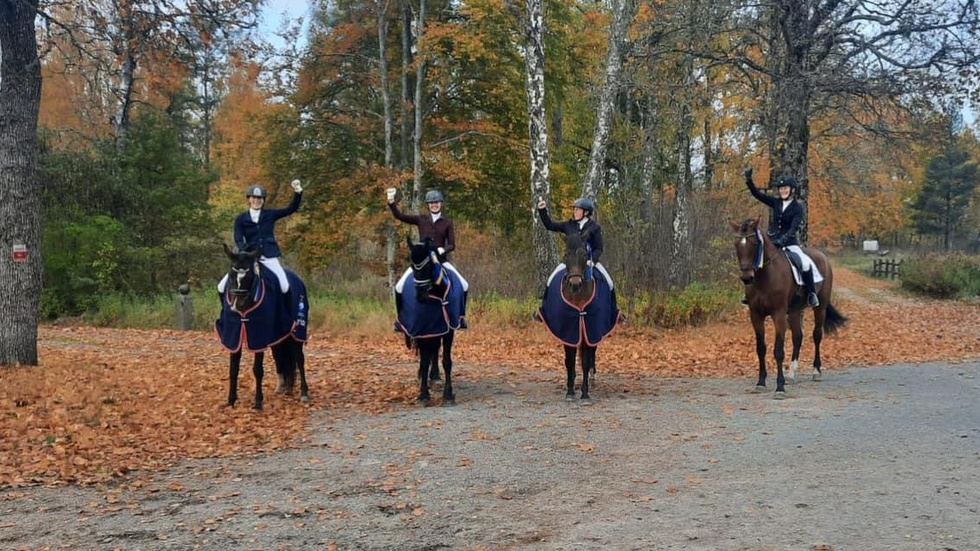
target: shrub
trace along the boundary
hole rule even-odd
[[[902,288],[916,294],[945,299],[980,295],[980,258],[960,253],[951,253],[947,254],[932,254],[909,259],[902,265]]]

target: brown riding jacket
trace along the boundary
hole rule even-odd
[[[405,214],[400,211],[395,203],[390,203],[389,207],[394,217],[403,222],[418,226],[420,238],[423,239],[427,237],[431,239],[435,247],[442,247],[447,255],[455,249],[455,232],[453,224],[444,214],[434,223],[433,223],[431,214],[427,213],[416,215]]]

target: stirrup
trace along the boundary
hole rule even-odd
[[[820,303],[819,298],[815,292],[810,292],[808,298],[808,305],[814,308],[819,307]]]
[[[740,302],[741,302],[742,305],[748,306],[749,304],[748,299],[745,297],[743,297]]]

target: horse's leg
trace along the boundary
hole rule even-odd
[[[237,395],[238,379],[242,354],[241,350],[230,354],[229,388],[228,401],[228,406],[234,406],[237,401]]]
[[[420,392],[417,401],[423,405],[428,405],[430,399],[428,375],[431,361],[431,355],[432,341],[435,339],[438,347],[438,339],[427,338],[425,339],[416,339],[416,345],[418,346],[419,358],[419,364],[418,377],[420,385]]]
[[[451,331],[441,338],[443,346],[443,367],[445,374],[445,382],[443,390],[443,405],[448,406],[455,405],[455,397],[452,386],[452,346],[454,338],[454,331]]]
[[[752,312],[750,316],[756,339],[756,349],[759,365],[759,375],[755,391],[757,392],[765,390],[767,374],[766,367],[765,318]]]
[[[430,381],[437,381],[441,380],[439,368],[439,351],[444,342],[444,337],[437,337],[435,340],[434,353],[433,353],[430,365],[429,376]],[[443,351],[443,355],[445,358],[445,351]]]
[[[827,311],[829,304],[829,297],[827,301],[821,301],[821,304],[814,311],[814,326],[812,334],[815,349],[814,354],[813,366],[815,371],[813,375],[813,380],[818,381],[822,380],[822,373],[821,368],[822,364],[820,351]]]
[[[274,394],[284,394],[291,393],[291,389],[288,380],[287,355],[286,345],[281,343],[272,347],[272,353],[274,362],[276,367],[277,383]]]
[[[299,373],[300,379],[301,403],[307,403],[310,401],[309,396],[309,390],[306,377],[305,368],[305,356],[303,343],[295,341],[292,344],[294,352],[293,355],[296,367]]]
[[[775,334],[774,357],[776,362],[777,372],[777,384],[775,398],[780,399],[785,398],[785,380],[783,366],[783,362],[785,358],[785,334],[787,327],[787,313],[784,311],[776,313],[772,316],[775,328]]]
[[[803,321],[804,311],[797,313],[790,313],[788,316],[788,321],[792,336],[793,351],[787,377],[786,378],[789,383],[795,383],[797,370],[799,367],[799,358],[803,340]]]
[[[595,365],[595,356],[596,348],[583,343],[581,349],[582,364],[583,378],[581,399],[587,403],[591,403],[591,399],[589,393],[589,376]]]
[[[262,381],[263,377],[263,366],[264,352],[259,352],[254,355],[253,374],[255,378],[256,387],[255,396],[255,402],[253,408],[256,411],[261,411],[263,407]]]
[[[564,345],[565,357],[565,364],[567,377],[566,386],[566,401],[572,401],[575,399],[574,390],[574,386],[576,374],[575,370],[576,366],[576,347]]]

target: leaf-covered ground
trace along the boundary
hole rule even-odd
[[[102,482],[132,471],[163,469],[185,458],[231,456],[274,450],[302,443],[309,410],[322,408],[338,415],[375,413],[410,403],[417,392],[412,357],[396,334],[354,338],[314,336],[306,355],[313,404],[303,407],[296,398],[274,396],[275,373],[267,358],[265,411],[254,414],[250,409],[254,388],[249,361],[243,360],[238,408],[223,407],[227,393],[227,357],[211,334],[195,332],[119,330],[78,327],[41,327],[41,367],[0,369],[0,487]],[[980,305],[910,299],[894,292],[890,284],[872,280],[838,268],[834,304],[851,321],[837,336],[824,339],[824,368],[980,358]],[[638,377],[754,377],[757,370],[752,333],[745,314],[704,327],[665,331],[623,327],[599,348],[598,371]],[[553,373],[556,384],[564,379],[561,347],[539,326],[492,331],[473,320],[473,329],[457,337],[454,377],[471,380],[508,374],[512,379],[540,379],[542,372]],[[802,357],[805,366],[813,357],[808,334]]]

